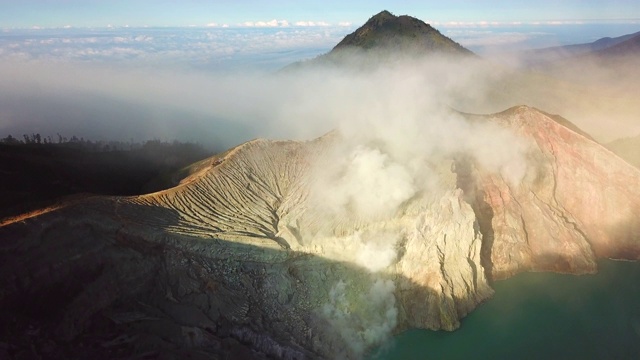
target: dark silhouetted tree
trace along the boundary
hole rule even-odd
[[[8,135],[8,136],[1,140],[0,139],[0,143],[11,145],[22,144],[23,142],[15,138],[11,135]]]

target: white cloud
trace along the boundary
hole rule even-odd
[[[471,28],[502,27],[512,26],[531,25],[581,25],[591,23],[608,23],[608,21],[603,20],[599,21],[587,20],[541,20],[524,22],[522,21],[511,21],[507,22],[482,20],[483,21],[454,21],[440,22],[436,21],[432,22],[426,21],[435,26],[440,26],[446,28]],[[634,23],[630,20],[619,22],[622,23]]]
[[[317,27],[315,26],[322,27],[326,27],[331,26],[331,24],[327,22],[323,21],[296,21],[298,22],[294,22],[295,26],[304,27]]]
[[[149,61],[159,64],[181,64],[191,66],[208,66],[208,64],[236,64],[247,65],[251,57],[257,59],[264,54],[269,54],[270,62],[260,62],[261,66],[282,67],[292,62],[316,56],[331,49],[349,30],[344,27],[292,27],[287,20],[272,20],[267,22],[257,23],[250,22],[239,28],[233,28],[225,24],[215,27],[178,28],[170,32],[151,28],[114,28],[109,32],[96,37],[92,31],[83,32],[79,31],[65,33],[63,38],[55,29],[43,29],[36,37],[31,30],[11,30],[21,36],[0,43],[1,53],[0,60],[17,57],[35,60],[59,61],[108,62],[109,49],[116,47],[129,48],[136,50],[136,56],[125,57],[118,55],[113,61]],[[286,50],[278,58],[273,57],[274,51]],[[251,27],[256,30],[248,32],[240,28]],[[113,54],[121,54],[123,51],[117,51]],[[277,32],[269,31],[278,28]]]
[[[467,31],[462,31],[454,33],[448,33],[448,35],[454,35],[460,44],[466,47],[478,47],[501,46],[522,43],[539,35],[536,34],[519,32],[501,32],[483,31],[485,32],[469,30]]]
[[[288,27],[290,23],[286,20],[282,20],[272,19],[273,20],[265,21],[259,21],[255,22],[251,21],[246,21],[242,23],[239,24],[239,26],[244,27]]]

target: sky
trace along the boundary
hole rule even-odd
[[[272,1],[250,0],[31,0],[0,0],[0,28],[57,27],[71,26],[80,27],[131,26],[182,26],[215,24],[233,26],[277,20],[279,24],[290,25],[307,22],[337,25],[341,23],[362,23],[373,14],[385,9],[397,14],[407,14],[433,22],[515,22],[601,20],[640,19],[640,3],[636,0],[507,0],[441,1],[408,0],[402,1],[364,0],[349,1],[337,0],[314,1],[304,0],[278,0]]]

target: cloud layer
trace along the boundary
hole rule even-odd
[[[213,23],[201,28],[141,28],[83,29],[9,30],[0,33],[0,61],[42,61],[67,63],[74,62],[118,64],[130,66],[175,65],[206,68],[219,70],[245,67],[249,64],[254,67],[275,69],[302,58],[311,57],[327,51],[349,31],[348,27],[308,22],[292,27],[283,19],[264,22],[247,22],[244,28],[229,28]]]

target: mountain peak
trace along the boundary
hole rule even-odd
[[[363,25],[354,32],[348,35],[334,47],[333,52],[348,48],[360,48],[365,50],[376,49],[387,49],[405,52],[422,53],[434,52],[469,55],[473,53],[442,34],[437,30],[419,19],[406,15],[396,16],[386,10],[384,10],[373,16]]]
[[[434,54],[443,54],[457,56],[475,56],[475,54],[441,33],[437,30],[419,19],[406,15],[396,16],[387,10],[383,10],[372,17],[355,31],[347,35],[329,52],[309,61],[293,63],[283,69],[290,70],[320,64],[331,64],[341,66],[354,66],[360,68],[374,67],[402,56],[410,58]],[[363,56],[353,56],[358,54]]]
[[[368,23],[374,22],[378,23],[386,21],[392,19],[396,19],[397,17],[390,12],[386,10],[384,10],[379,13],[371,17],[367,22]]]

